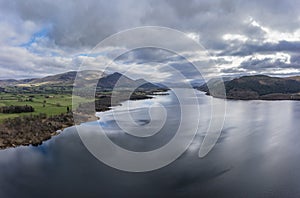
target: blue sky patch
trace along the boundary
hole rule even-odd
[[[20,47],[28,48],[29,47],[34,43],[38,40],[37,39],[41,38],[45,38],[47,37],[50,30],[49,27],[45,27],[43,28],[39,31],[33,34],[28,42],[26,43],[21,44]]]

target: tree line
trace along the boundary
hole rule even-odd
[[[12,106],[6,106],[0,107],[0,113],[10,114],[11,113],[17,113],[30,112],[34,112],[34,108],[33,107],[29,105],[21,106],[16,106],[10,105]]]

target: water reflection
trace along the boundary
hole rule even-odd
[[[298,169],[300,162],[299,129],[300,103],[291,101],[228,101],[227,115],[224,128],[218,143],[209,155],[202,159],[198,159],[199,148],[210,117],[210,97],[206,96],[199,92],[198,99],[201,104],[201,123],[198,134],[187,152],[172,164],[159,170],[146,173],[127,173],[110,168],[97,160],[86,150],[77,134],[74,127],[68,128],[60,135],[55,137],[38,147],[22,147],[0,151],[0,197],[125,197],[162,197],[166,196],[185,197],[300,197],[300,173]],[[175,133],[171,133],[177,126],[176,99],[171,96],[159,96],[158,100],[162,100],[171,113],[168,126],[152,137],[143,139],[130,137],[116,126],[111,112],[101,113],[100,124],[108,130],[109,136],[113,141],[124,148],[142,151],[149,150],[159,147],[170,140]],[[143,112],[156,100],[136,101],[130,103],[137,119],[141,113],[142,122],[148,122]],[[123,106],[116,108],[115,112],[124,113]],[[100,123],[94,122],[87,125],[94,126]],[[94,132],[88,131],[92,138]]]

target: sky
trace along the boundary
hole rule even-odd
[[[83,62],[92,69],[110,58],[104,53],[90,55],[92,49],[100,42],[106,38],[121,31],[142,26],[159,26],[171,28],[182,32],[199,44],[204,48],[214,62],[209,71],[209,76],[235,76],[261,74],[280,76],[300,75],[300,1],[294,0],[197,0],[184,1],[180,0],[112,0],[108,1],[100,0],[21,0],[0,0],[0,79],[17,78],[15,79],[39,77],[78,69]],[[134,78],[142,76],[147,79],[154,81],[172,80],[170,69],[165,69],[170,66],[182,72],[187,80],[198,79],[190,63],[183,57],[165,50],[152,48],[135,50],[126,53],[115,60],[111,70],[125,70],[129,76]],[[190,51],[185,51],[187,57],[192,57],[195,62],[200,59],[191,48]],[[120,50],[116,47],[107,48],[110,52]],[[174,39],[172,44],[176,45],[180,40]],[[167,41],[166,37],[161,37],[161,42]]]

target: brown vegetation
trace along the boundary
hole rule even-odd
[[[68,114],[64,114],[53,116],[47,117],[46,114],[32,115],[20,117],[6,119],[1,125],[0,130],[0,148],[14,147],[21,145],[39,145],[44,141],[51,138],[51,136],[56,135],[58,130],[62,129],[69,126],[73,126],[73,117],[71,113],[66,113]]]

